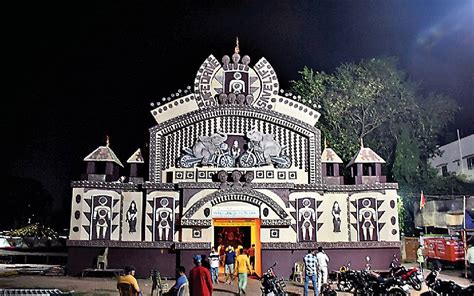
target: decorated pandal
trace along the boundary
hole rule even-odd
[[[72,209],[70,227],[68,272],[75,275],[92,266],[98,255],[108,246],[108,264],[110,268],[120,268],[128,264],[136,266],[139,277],[148,275],[151,269],[158,269],[163,276],[173,276],[177,265],[191,266],[193,254],[208,255],[211,246],[219,244],[248,247],[255,243],[257,274],[278,260],[277,273],[288,278],[296,261],[301,261],[307,250],[323,246],[331,259],[330,268],[334,270],[350,261],[355,268],[364,266],[369,255],[373,269],[386,269],[394,253],[399,253],[400,247],[397,207],[397,184],[386,183],[380,166],[385,162],[375,152],[361,143],[361,149],[347,166],[352,178],[342,178],[342,161],[335,151],[321,143],[321,133],[317,124],[320,114],[315,110],[296,101],[292,94],[281,90],[275,70],[264,57],[252,65],[249,55],[241,57],[238,46],[232,56],[224,56],[221,62],[211,54],[199,68],[193,85],[151,105],[151,113],[157,123],[150,131],[150,147],[145,156],[139,148],[128,160],[126,169],[108,144],[97,148],[84,159],[87,168],[80,181],[72,181]]]

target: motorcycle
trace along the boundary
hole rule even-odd
[[[270,267],[269,267],[267,271],[262,275],[261,280],[261,285],[262,296],[288,296],[288,293],[283,289],[287,286],[286,285],[283,280],[284,279],[278,279],[275,274],[274,272],[274,268],[277,264],[276,262]]]
[[[423,276],[417,267],[413,267],[409,269],[402,265],[400,263],[395,254],[390,266],[390,273],[391,277],[399,278],[403,281],[410,284],[416,291],[420,291],[422,287]]]
[[[358,279],[357,271],[355,271],[350,268],[352,262],[348,262],[348,264],[340,267],[339,272],[337,276],[337,286],[340,291],[344,292],[348,292],[354,289],[355,285],[355,284]]]
[[[436,295],[451,296],[470,296],[474,295],[474,284],[467,287],[463,287],[456,283],[452,281],[447,281],[438,279],[439,273],[441,269],[436,267],[435,267],[426,278],[425,281],[429,289],[430,290],[419,295],[422,296],[432,296]]]
[[[239,159],[239,166],[245,168],[249,168],[257,166],[265,165],[267,164],[264,157],[262,153],[255,151],[255,146],[252,142],[248,142],[248,150],[241,155]],[[279,156],[270,156],[272,163],[274,163],[276,168],[283,168],[283,169],[291,167],[291,162],[290,158],[286,155],[281,155]],[[283,146],[281,152],[286,151],[286,146]]]
[[[217,151],[219,152],[215,155],[213,155],[207,164],[210,165],[214,165],[218,167],[235,167],[235,159],[231,156],[227,150],[227,144],[224,143]],[[204,158],[194,156],[192,149],[187,147],[182,150],[186,153],[179,158],[179,166],[183,168],[190,168],[197,164],[202,162]]]
[[[360,281],[356,284],[354,295],[369,295],[392,296],[404,296],[409,295],[409,286],[399,279],[391,277],[389,278],[384,278],[378,274],[372,271],[368,270],[363,270],[359,272],[358,280]]]

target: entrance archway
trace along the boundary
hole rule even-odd
[[[261,251],[260,228],[260,218],[213,218],[212,223],[214,236],[214,241],[218,241],[217,240],[222,231],[223,235],[232,236],[232,240],[235,244],[242,243],[242,247],[246,248],[246,249],[255,244],[255,265],[254,270],[257,275],[261,276]],[[235,232],[237,231],[241,233],[246,232],[245,228],[248,228],[248,232],[250,235],[250,240],[245,240],[241,238],[238,238]],[[229,247],[224,243],[225,248]],[[225,233],[227,229],[229,232]],[[227,243],[232,245],[234,243]],[[247,243],[248,241],[248,245],[244,245]],[[234,233],[229,233],[231,231]]]

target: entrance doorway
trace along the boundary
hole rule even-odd
[[[217,225],[214,229],[214,245],[217,246],[222,242],[225,247],[232,246],[235,250],[240,246],[246,249],[251,247],[251,226],[237,226],[239,227],[229,226],[222,227]]]
[[[261,264],[260,233],[260,219],[219,219],[213,219],[214,245],[217,247],[222,242],[226,248],[231,244],[236,250],[239,245],[246,249],[250,248],[253,245],[255,245],[255,273],[261,276]]]

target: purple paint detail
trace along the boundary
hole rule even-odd
[[[380,219],[385,212],[386,211],[378,211],[378,219]]]
[[[118,226],[119,225],[112,225],[112,234]]]
[[[319,208],[319,207],[322,203],[323,202],[319,200],[317,201],[316,202],[316,209]]]
[[[297,220],[297,213],[296,212],[292,212],[290,213],[292,217],[296,220]]]
[[[113,221],[119,213],[113,213],[112,218]]]
[[[378,227],[379,231],[383,228],[386,223],[378,223]]]
[[[322,226],[324,223],[317,223],[317,230],[319,230]]]
[[[87,233],[88,234],[90,234],[90,226],[88,225],[84,225],[82,226]]]
[[[351,214],[356,220],[357,218],[357,212],[351,212]]]
[[[147,213],[147,215],[153,222],[153,214],[151,213]]]
[[[322,211],[318,211],[317,213],[316,211],[316,218],[319,219],[319,218],[322,214],[323,212]]]
[[[86,202],[90,209],[92,209],[92,200],[89,198],[85,198],[84,201]]]
[[[116,205],[119,201],[119,199],[113,199],[113,207],[117,206]]]
[[[119,268],[123,268],[127,265],[132,265],[136,267],[136,276],[139,278],[145,278],[149,276],[151,269],[157,269],[163,277],[175,278],[176,262],[176,255],[170,249],[141,249],[119,248],[109,248],[108,259],[108,267],[112,269]],[[67,269],[68,275],[79,275],[83,269],[95,267],[94,264],[97,257],[103,250],[103,248],[75,247],[68,247],[68,260]]]
[[[384,200],[378,200],[377,203],[377,209],[380,208],[381,205],[383,204]]]
[[[370,248],[368,249],[324,249],[330,259],[329,266],[329,271],[334,271],[339,270],[340,266],[345,265],[350,261],[352,269],[361,269],[365,267],[366,261],[366,256],[370,256],[372,269],[378,271],[387,271],[394,254],[400,255],[400,248]],[[278,262],[275,268],[276,275],[285,279],[289,279],[295,262],[302,261],[304,256],[307,254],[307,250],[262,250],[262,271],[265,270],[276,262]]]
[[[153,231],[153,227],[150,225],[145,226],[147,227],[151,234]]]
[[[296,233],[297,231],[297,225],[296,224],[292,224],[291,227]]]
[[[357,223],[351,223],[351,225],[355,228],[353,229],[357,230]]]
[[[91,213],[84,213],[84,214],[86,218],[90,223],[91,220]]]
[[[153,208],[153,200],[149,201],[151,200],[149,200],[147,201],[151,208]]]
[[[355,201],[351,201],[351,203],[356,209],[357,207],[357,201],[353,200]]]
[[[296,201],[289,201],[289,205],[290,203],[293,207],[294,208],[296,209]]]

